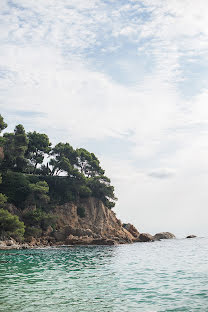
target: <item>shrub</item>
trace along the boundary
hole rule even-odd
[[[8,198],[8,201],[12,203],[16,206],[22,208],[22,205],[28,196],[30,192],[29,187],[29,182],[25,174],[21,173],[13,172],[9,171],[8,173],[3,176],[3,181],[1,185],[0,183],[0,192],[4,193]]]
[[[7,201],[7,196],[1,193],[0,194],[0,208],[4,207],[4,206]]]
[[[19,220],[18,216],[14,215],[13,215],[6,210],[2,209],[0,209],[0,236],[3,237],[7,237],[11,236],[15,238],[22,239],[25,231],[25,228],[24,223]]]
[[[25,237],[27,238],[32,237],[37,238],[41,237],[42,233],[42,229],[35,227],[31,226],[27,226],[25,232]]]
[[[82,218],[84,218],[86,215],[84,207],[80,206],[78,207],[77,208],[77,215]]]
[[[55,216],[51,214],[45,212],[40,209],[36,209],[36,210],[29,211],[24,214],[23,219],[27,227],[38,227],[44,230],[46,230],[48,226],[54,226],[55,222]]]
[[[80,185],[79,192],[80,197],[85,197],[83,198],[87,197],[91,197],[89,196],[93,193],[92,192],[89,187],[88,187],[84,185],[82,185],[81,187]]]

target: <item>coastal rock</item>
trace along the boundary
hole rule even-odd
[[[56,222],[53,228],[50,226],[44,231],[40,233],[40,236],[27,236],[24,243],[28,244],[22,248],[31,248],[57,245],[84,245],[88,244],[101,245],[112,245],[130,243],[134,242],[138,237],[139,233],[133,225],[127,225],[125,228],[112,210],[105,207],[102,201],[93,197],[80,199],[75,203],[71,202],[55,206],[50,214],[54,214]],[[17,215],[21,218],[25,211],[29,211],[31,207],[28,207],[23,211],[9,204],[7,208],[13,213]],[[0,246],[8,248],[21,248],[21,244],[15,246],[15,242],[9,242],[4,246],[3,242]],[[78,207],[82,207],[85,213],[82,217],[77,214]],[[10,247],[6,245],[10,243]]]
[[[102,238],[104,239],[95,239],[90,243],[93,245],[117,245],[118,243],[118,242],[112,239],[108,239]]]
[[[6,247],[7,245],[6,246],[6,241],[0,241],[0,249]]]
[[[167,239],[172,239],[176,238],[175,235],[169,232],[160,232],[162,233],[158,233],[154,235],[154,240]]]
[[[29,244],[25,243],[23,244],[21,244],[20,249],[29,249],[30,248]]]
[[[139,236],[139,232],[138,231],[132,224],[129,223],[125,224],[124,222],[123,226],[127,231],[131,233],[133,237],[137,238]]]
[[[111,239],[111,237],[117,237],[122,242],[128,243],[134,241],[135,237],[128,231],[122,226],[121,222],[117,218],[114,212],[106,207],[101,201],[95,198],[91,197],[86,199],[81,199],[78,204],[72,203],[67,203],[63,205],[54,207],[54,213],[57,217],[57,230],[53,234],[57,241],[65,241],[71,235],[78,237],[80,241],[83,241],[82,237],[86,236],[90,237],[89,242],[97,239]],[[77,213],[77,207],[79,206],[83,207],[85,212],[85,217],[80,217]]]
[[[0,241],[0,250],[5,250],[16,249],[20,249],[20,247],[19,243],[18,243],[13,239],[7,239],[9,240]]]
[[[92,243],[92,238],[90,238],[87,236],[80,237],[72,235],[69,235],[65,241],[64,243],[67,245],[87,245]]]
[[[16,245],[16,241],[13,239],[9,239],[5,241],[6,245],[7,246],[11,246]]]
[[[140,234],[137,240],[135,241],[138,242],[153,242],[154,240],[154,238],[151,234],[147,233],[140,233]]]
[[[189,235],[185,238],[196,238],[198,236],[194,235]]]

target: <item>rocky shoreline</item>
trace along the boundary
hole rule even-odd
[[[107,238],[95,238],[84,236],[86,237],[82,237],[70,236],[67,240],[63,241],[57,241],[55,242],[47,241],[44,239],[34,239],[30,242],[25,242],[21,243],[16,241],[12,238],[0,242],[0,250],[25,249],[31,249],[42,248],[55,247],[53,248],[60,247],[85,246],[90,245],[100,245],[105,246],[105,245],[109,246],[129,243],[144,242],[152,242],[159,241],[165,239],[176,239],[175,235],[169,232],[164,232],[158,233],[153,236],[148,233],[140,233],[136,232],[134,226],[128,224],[134,231],[135,237],[137,233],[137,237],[129,242],[121,240],[117,237]],[[192,238],[197,237],[193,235],[188,235],[190,236],[185,238]]]
[[[25,237],[24,241],[18,241],[13,238],[0,238],[0,250],[17,249],[43,248],[48,247],[70,246],[87,245],[108,245],[108,246],[133,243],[138,242],[152,242],[164,239],[174,239],[175,235],[169,232],[156,233],[154,236],[148,233],[140,233],[131,223],[124,224],[118,219],[113,211],[109,209],[98,199],[92,197],[81,201],[77,204],[73,203],[68,203],[54,207],[53,213],[56,218],[56,225],[54,229],[50,226],[38,237],[29,236]],[[6,207],[13,214],[17,214],[21,219],[21,215],[24,211],[19,210],[11,204]],[[84,207],[85,214],[84,217],[80,217],[78,213],[78,207]],[[33,209],[31,206],[26,209]],[[194,235],[189,235],[189,237],[194,237]]]

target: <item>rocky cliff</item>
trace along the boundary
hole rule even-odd
[[[134,242],[135,238],[131,230],[126,229],[113,211],[104,206],[104,204],[98,199],[92,197],[85,199],[81,199],[76,203],[67,203],[53,207],[52,213],[54,216],[56,221],[54,227],[49,226],[46,231],[44,231],[40,237],[27,237],[26,242],[28,247],[38,246],[63,245],[83,245],[87,244],[110,245]],[[20,218],[27,211],[35,207],[29,207],[22,211],[10,204],[7,208],[10,212],[19,216]],[[7,244],[11,245],[11,241]]]
[[[18,243],[11,238],[6,241],[0,241],[0,249],[24,248],[49,246],[72,245],[109,245],[122,244],[136,242],[152,242],[157,240],[175,238],[173,234],[166,232],[158,233],[154,236],[147,233],[139,233],[137,229],[131,224],[122,224],[113,211],[104,206],[104,204],[98,199],[92,197],[85,199],[81,199],[76,203],[72,203],[72,202],[61,205],[54,206],[51,212],[55,218],[55,224],[53,227],[49,226],[47,228],[39,237],[27,236],[23,243]],[[20,219],[23,217],[24,213],[36,209],[33,207],[28,207],[22,211],[10,204],[6,208],[13,214],[18,215]]]
[[[57,241],[68,244],[106,244],[123,243],[132,242],[134,239],[133,235],[127,230],[123,227],[121,221],[117,219],[115,213],[111,210],[105,207],[103,203],[99,200],[95,198],[89,198],[81,201],[77,204],[71,203],[64,204],[64,205],[55,207],[53,212],[57,218],[57,223],[56,230],[50,233],[50,237],[52,237]]]

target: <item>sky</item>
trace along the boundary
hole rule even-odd
[[[208,48],[208,4],[207,0],[77,0],[1,0],[0,5],[0,112],[9,126],[7,131],[12,131],[17,124],[22,123],[27,131],[35,130],[42,133],[47,133],[53,143],[68,142],[75,147],[83,147],[96,154],[115,188],[118,200],[114,210],[123,222],[131,222],[142,232],[156,233],[162,231],[169,231],[181,236],[191,234],[208,235]]]

